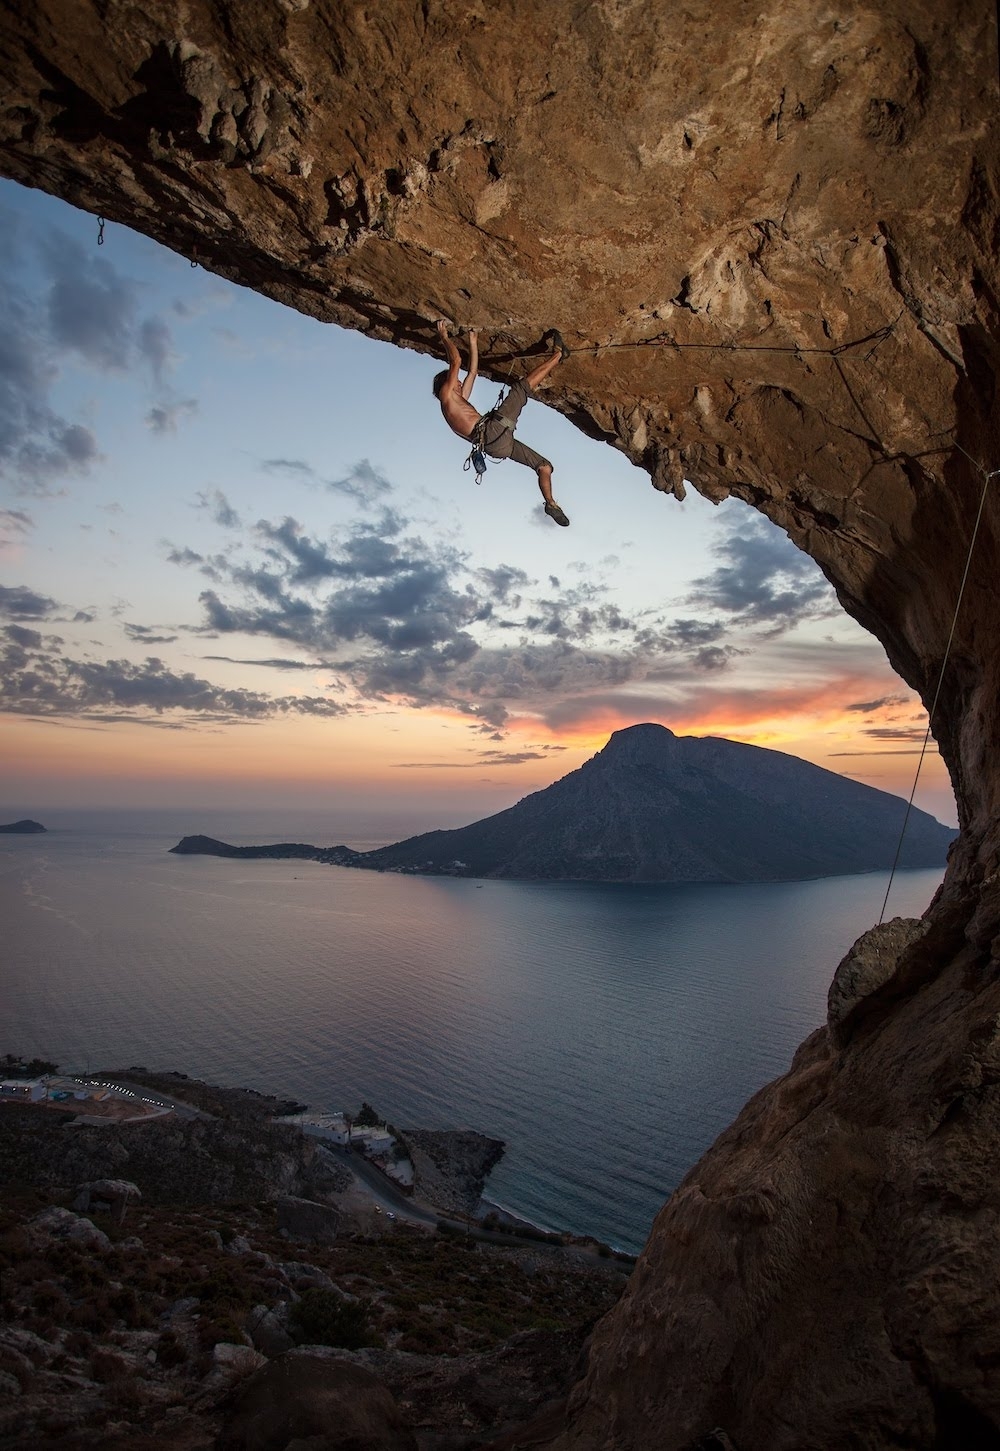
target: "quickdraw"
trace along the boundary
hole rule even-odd
[[[512,424],[498,413],[506,395],[502,389],[495,406],[490,412],[480,417],[469,438],[473,446],[463,465],[463,471],[475,470],[477,486],[481,484],[486,473],[487,465],[485,450],[485,442],[487,427],[492,420],[498,423],[504,428],[512,432]],[[504,459],[494,459],[493,462],[502,462]]]

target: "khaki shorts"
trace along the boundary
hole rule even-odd
[[[484,439],[484,452],[494,459],[509,459],[536,471],[542,466],[552,468],[550,461],[514,437],[513,431],[521,411],[528,400],[529,394],[523,383],[519,381],[512,383],[506,398],[500,407],[487,417]]]

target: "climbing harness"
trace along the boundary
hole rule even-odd
[[[989,471],[956,442],[953,446],[963,453],[983,476],[983,487],[954,611],[950,630],[942,660],[932,704],[928,713],[927,726],[903,820],[879,920],[879,924],[883,923],[894,876],[898,865],[904,838],[931,732],[931,728],[937,707],[971,565],[990,484],[993,479],[1000,476],[1000,468]]]
[[[464,473],[474,468],[477,486],[481,484],[487,470],[487,460],[485,452],[487,427],[491,421],[499,423],[503,429],[513,432],[513,427],[510,421],[500,415],[499,410],[505,400],[506,392],[502,388],[497,402],[491,411],[481,416],[470,435],[470,440],[473,446],[463,465]],[[493,462],[499,463],[504,459],[494,459]]]

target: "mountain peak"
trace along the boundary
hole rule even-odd
[[[617,765],[662,762],[671,744],[677,741],[676,735],[668,728],[657,723],[646,722],[621,729],[613,733],[604,747],[593,759]]]

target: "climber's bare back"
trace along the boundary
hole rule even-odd
[[[481,420],[481,415],[471,403],[462,396],[461,388],[457,383],[453,385],[445,384],[441,390],[439,400],[442,413],[450,428],[463,439],[470,439],[475,426]]]

